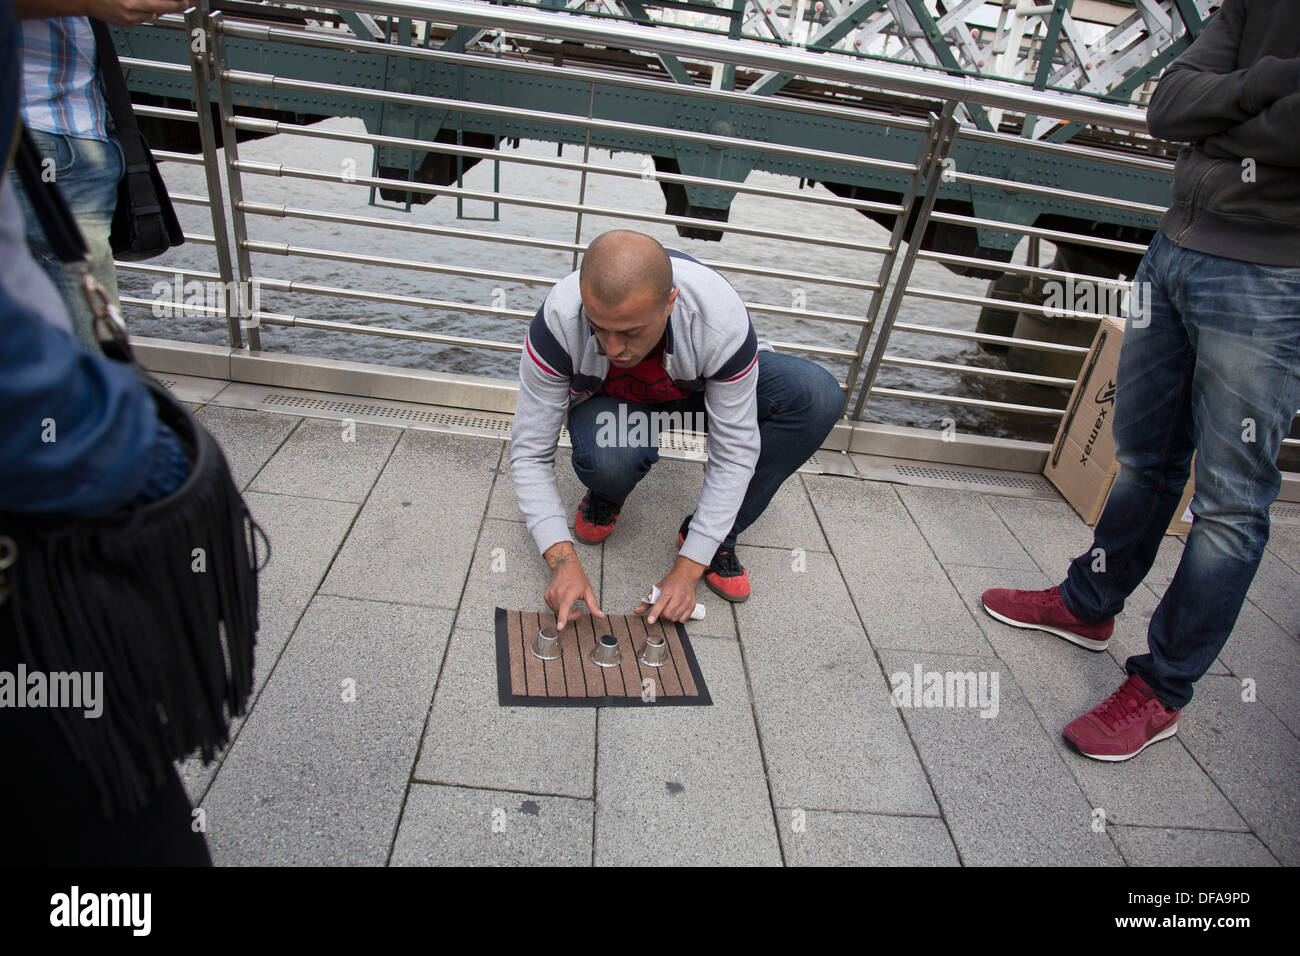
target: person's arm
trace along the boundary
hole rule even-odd
[[[575,600],[583,600],[593,615],[604,618],[573,544],[554,469],[558,441],[567,413],[573,362],[547,326],[545,301],[531,322],[520,363],[520,386],[512,432],[510,467],[520,509],[532,536],[553,575],[543,598],[557,616],[557,627],[564,629]]]
[[[181,484],[190,466],[174,433],[158,419],[153,397],[129,367],[80,349],[70,333],[46,320],[40,308],[62,308],[61,300],[47,282],[47,295],[34,297],[29,289],[13,289],[17,267],[0,280],[0,409],[0,509],[25,514],[62,514],[85,519],[161,498]],[[0,198],[0,215],[18,210],[10,194]],[[11,266],[18,255],[28,255],[15,244],[2,250]]]
[[[1198,39],[1168,67],[1159,80],[1148,107],[1147,120],[1150,135],[1173,142],[1199,142],[1253,118],[1281,98],[1300,88],[1300,58],[1265,57],[1245,68],[1237,69],[1240,44],[1250,5],[1248,0],[1228,0],[1208,23]]]
[[[707,464],[705,479],[695,514],[680,554],[707,567],[717,549],[732,527],[757,464],[761,445],[757,414],[757,383],[758,371],[757,340],[751,325],[744,341],[726,362],[707,379],[705,393],[705,406],[708,423]]]
[[[186,0],[13,0],[16,19],[37,19],[84,16],[127,27],[135,26],[164,14],[183,12],[191,3]]]
[[[1276,101],[1261,113],[1221,133],[1206,139],[1203,144],[1206,153],[1212,157],[1242,160],[1251,159],[1260,164],[1294,168],[1300,167],[1300,85],[1297,91]]]

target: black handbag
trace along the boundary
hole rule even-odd
[[[122,322],[88,273],[83,285],[96,313],[96,333],[107,359],[130,364],[149,391],[161,421],[174,431],[192,467],[181,486],[163,499],[93,519],[0,512],[0,628],[12,628],[23,663],[48,675],[103,674],[102,714],[92,719],[74,710],[55,709],[52,714],[77,757],[88,767],[106,815],[136,810],[148,803],[173,761],[199,751],[207,762],[229,739],[229,720],[243,714],[252,691],[258,608],[259,540],[269,561],[269,540],[253,519],[234,482],[222,449],[186,408],[135,361]],[[85,243],[57,190],[50,187],[34,207],[51,246],[65,263],[85,259]],[[30,193],[39,182],[39,153],[25,134],[14,165]]]
[[[119,184],[116,208],[111,227],[110,241],[114,257],[128,261],[138,261],[154,257],[184,242],[184,237],[160,172],[147,142],[137,126],[133,109],[111,35],[102,20],[90,19],[96,42],[99,70],[108,107],[124,157],[124,174]]]

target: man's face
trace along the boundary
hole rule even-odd
[[[648,290],[641,290],[614,307],[601,303],[582,289],[584,312],[603,352],[615,367],[627,368],[640,364],[656,347],[662,338],[679,290],[674,288],[665,301]]]

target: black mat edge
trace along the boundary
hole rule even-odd
[[[632,697],[535,697],[514,695],[511,690],[508,627],[506,618],[508,610],[496,606],[494,616],[495,626],[498,696],[499,706],[550,707],[623,707],[634,706],[648,708],[667,706],[712,706],[713,702],[685,628],[681,623],[674,622],[693,679],[699,691],[698,696],[657,696],[653,702],[643,701],[640,696]]]

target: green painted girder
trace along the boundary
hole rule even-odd
[[[752,105],[716,104],[678,92],[670,82],[653,91],[596,83],[593,100],[591,83],[559,77],[542,77],[483,67],[455,67],[370,52],[356,53],[230,38],[225,42],[229,69],[274,74],[315,83],[344,84],[379,90],[396,85],[421,94],[483,102],[514,110],[512,117],[492,117],[461,110],[414,108],[336,95],[234,86],[231,94],[237,107],[253,107],[299,114],[360,117],[372,133],[405,135],[394,130],[418,128],[423,139],[432,139],[438,129],[485,133],[499,137],[579,144],[587,138],[582,122],[591,104],[595,118],[744,137],[799,147],[912,163],[919,151],[919,133],[874,123],[777,109],[758,96]],[[907,184],[903,175],[839,163],[685,143],[666,135],[641,135],[592,129],[591,147],[676,158],[683,173],[743,182],[752,169],[818,182],[836,182],[901,193]],[[958,170],[1156,205],[1168,203],[1170,184],[1167,174],[1065,158],[1009,146],[959,143],[952,157]],[[959,183],[943,183],[939,198],[971,202],[977,216],[998,209],[997,219],[1028,224],[1044,213],[1150,229],[1156,221],[1146,214],[1045,197],[1031,197]],[[115,34],[122,56],[188,64],[183,34],[124,30]],[[127,72],[130,89],[192,102],[189,78],[138,70]],[[727,209],[735,193],[725,189],[688,187],[688,200],[699,207]],[[983,237],[988,248],[1012,248],[1018,236],[992,231]],[[545,122],[523,114],[525,110],[571,114],[575,123]],[[394,71],[392,60],[412,67]],[[417,151],[393,150],[396,157]]]

